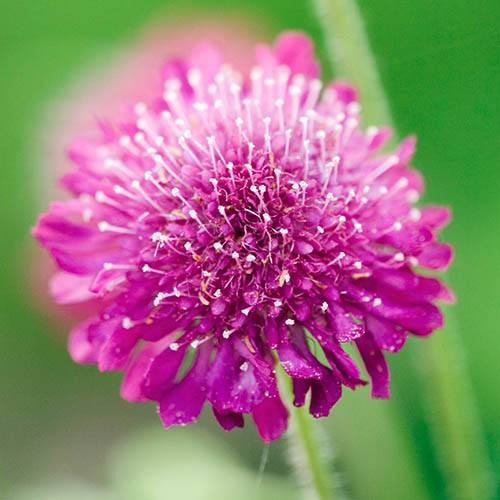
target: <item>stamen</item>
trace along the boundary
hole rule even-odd
[[[122,234],[136,235],[137,234],[134,230],[114,225],[111,224],[106,221],[100,221],[98,224],[98,228],[100,232],[112,232]]]
[[[139,192],[148,203],[155,208],[158,212],[162,213],[163,209],[145,192],[140,183],[138,180],[134,180],[131,184],[131,187]]]

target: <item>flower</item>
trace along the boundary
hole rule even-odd
[[[243,426],[243,414],[251,414],[263,441],[277,439],[286,428],[288,413],[277,388],[276,369],[278,362],[293,382],[294,405],[303,406],[309,393],[309,412],[315,417],[327,416],[343,391],[365,383],[355,362],[343,349],[345,343],[355,343],[372,385],[372,397],[389,397],[389,370],[382,351],[400,351],[409,333],[424,337],[442,325],[442,314],[434,302],[452,300],[452,294],[438,279],[422,275],[418,268],[445,269],[451,258],[451,247],[436,241],[436,231],[449,220],[448,209],[437,207],[414,208],[423,186],[419,174],[408,167],[415,141],[407,138],[391,155],[379,151],[390,135],[388,128],[360,128],[360,108],[354,88],[338,82],[322,88],[311,42],[301,34],[287,33],[280,36],[274,47],[257,46],[257,64],[246,78],[231,68],[209,44],[198,47],[188,59],[170,61],[163,70],[164,94],[150,103],[136,102],[128,121],[115,126],[102,121],[99,141],[77,140],[69,153],[76,168],[61,179],[74,198],[51,204],[33,231],[61,268],[52,283],[57,301],[76,302],[99,298],[100,312],[72,330],[68,348],[76,362],[97,364],[100,370],[125,370],[121,394],[129,401],[157,401],[164,427],[195,421],[208,400],[216,419],[225,430]]]

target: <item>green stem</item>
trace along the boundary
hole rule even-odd
[[[305,407],[298,408],[293,405],[293,392],[291,379],[278,367],[278,374],[281,395],[287,404],[290,414],[290,423],[287,435],[287,440],[289,447],[289,461],[293,467],[303,492],[303,499],[308,500],[333,500],[337,497],[336,493],[339,492],[339,485],[334,485],[335,475],[329,458],[326,437],[320,428],[320,422],[311,417]],[[340,494],[338,498],[344,498]]]
[[[432,406],[431,429],[451,499],[491,499],[491,466],[485,450],[484,442],[470,381],[465,362],[465,352],[456,328],[455,320],[450,310],[446,312],[447,328],[422,345],[422,356],[426,372],[424,391]],[[323,27],[329,53],[338,75],[355,83],[360,90],[365,119],[370,123],[393,124],[390,109],[364,27],[362,17],[355,0],[313,0],[319,20]]]
[[[313,0],[318,19],[322,26],[329,55],[338,75],[348,79],[355,83],[360,92],[363,108],[363,115],[367,122],[389,125],[393,121],[389,106],[370,46],[358,6],[354,0]]]
[[[446,327],[438,334],[420,346],[419,366],[425,386],[425,393],[431,424],[431,433],[436,444],[438,458],[447,481],[447,493],[449,498],[466,500],[474,498],[487,499],[493,496],[493,475],[490,469],[480,424],[475,404],[471,381],[467,376],[467,372],[463,348],[460,337],[460,332],[454,317],[448,310]]]

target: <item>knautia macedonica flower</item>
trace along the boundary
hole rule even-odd
[[[278,362],[292,380],[296,406],[308,402],[313,417],[326,416],[341,396],[342,388],[364,384],[357,366],[342,345],[355,343],[372,384],[372,397],[389,397],[389,371],[382,351],[399,351],[410,333],[424,337],[442,325],[442,316],[434,301],[451,299],[451,294],[437,279],[421,275],[419,268],[442,269],[451,261],[451,247],[436,241],[435,232],[448,221],[448,210],[439,207],[413,208],[423,187],[420,176],[409,167],[415,140],[407,139],[390,155],[379,151],[391,132],[385,128],[360,128],[360,109],[354,89],[337,82],[323,88],[310,41],[300,34],[283,34],[273,48],[258,46],[257,64],[248,77],[237,73],[208,46],[195,52],[191,60],[175,60],[164,67],[164,91],[154,103],[135,103],[129,122],[114,125],[102,122],[99,141],[78,140],[69,153],[76,167],[61,180],[74,198],[52,204],[33,232],[61,267],[52,284],[56,299],[67,303],[99,298],[100,312],[72,330],[69,346],[72,357],[80,363],[96,363],[100,370],[125,370],[121,396],[130,401],[157,401],[164,426],[194,422],[207,400],[224,430],[243,425],[243,414],[251,414],[263,440],[277,439],[287,427],[287,412],[277,388],[276,369]]]

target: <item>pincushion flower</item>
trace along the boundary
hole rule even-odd
[[[388,128],[360,127],[360,110],[355,89],[338,82],[322,87],[311,43],[304,35],[290,33],[281,36],[273,47],[257,46],[257,65],[245,76],[232,69],[211,46],[201,46],[188,59],[170,61],[163,70],[164,89],[155,101],[135,103],[126,122],[114,124],[102,121],[100,140],[76,140],[69,154],[76,167],[61,179],[73,198],[50,205],[49,211],[41,216],[33,233],[50,252],[60,269],[52,281],[57,301],[78,302],[98,298],[101,310],[71,331],[69,349],[76,362],[96,364],[100,370],[124,370],[121,396],[130,401],[156,401],[165,427],[194,422],[208,400],[217,420],[225,430],[243,426],[245,414],[251,414],[261,437],[266,441],[278,438],[286,428],[288,413],[279,394],[276,377],[278,363],[293,381],[294,405],[308,404],[313,417],[327,416],[344,389],[365,384],[356,362],[345,352],[344,345],[354,343],[371,382],[372,397],[389,397],[389,372],[383,351],[400,351],[409,334],[427,336],[442,325],[442,314],[434,302],[453,298],[439,279],[423,275],[420,269],[443,270],[451,259],[451,247],[436,240],[436,233],[449,219],[448,209],[437,207],[414,208],[423,187],[420,175],[409,167],[415,140],[407,138],[392,154],[379,151],[390,135]]]

